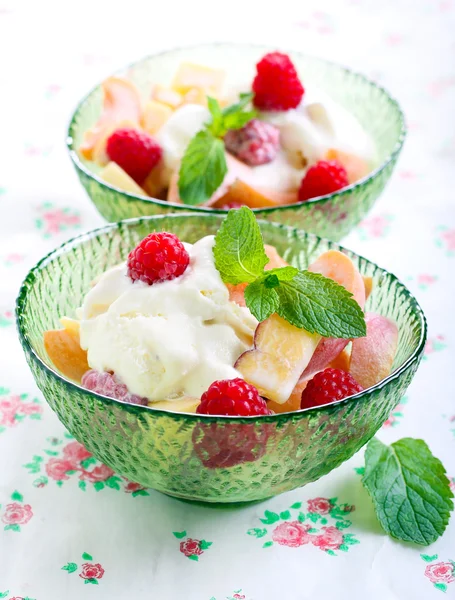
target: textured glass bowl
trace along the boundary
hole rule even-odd
[[[110,267],[125,259],[132,247],[148,233],[155,230],[168,230],[189,243],[217,231],[221,221],[220,216],[193,214],[143,218],[110,225],[70,241],[49,255],[30,271],[19,293],[17,311],[19,333],[29,366],[48,403],[73,436],[84,444],[97,458],[131,480],[180,498],[212,502],[243,502],[267,498],[318,479],[348,459],[372,437],[401,399],[417,368],[423,351],[426,334],[425,318],[417,302],[404,285],[393,276],[365,259],[347,251],[363,273],[374,278],[374,287],[366,308],[390,317],[398,323],[400,336],[393,374],[374,387],[351,398],[328,406],[266,417],[236,418],[173,413],[127,404],[92,393],[67,380],[56,372],[44,349],[43,334],[45,330],[59,327],[59,316],[73,316],[76,307],[80,306],[94,278]],[[329,248],[340,248],[336,244],[287,226],[261,221],[260,225],[266,243],[271,244],[292,264],[302,268]]]
[[[295,226],[337,241],[349,233],[368,212],[382,191],[393,170],[405,137],[405,126],[402,112],[396,101],[383,89],[359,74],[332,63],[296,52],[289,52],[306,86],[321,89],[354,114],[374,141],[378,156],[378,166],[365,178],[337,193],[290,205],[255,210],[258,218]],[[104,182],[98,175],[101,169],[78,155],[77,151],[85,131],[97,121],[102,107],[102,91],[98,85],[77,107],[70,124],[67,142],[69,152],[81,182],[101,215],[109,222],[135,217],[181,212],[227,213],[221,210],[177,204],[127,193]],[[144,59],[119,72],[134,81],[145,97],[149,97],[152,82],[169,85],[180,62],[187,61],[225,68],[232,85],[253,80],[254,66],[260,57],[275,48],[261,46],[222,44],[210,44],[164,52]]]

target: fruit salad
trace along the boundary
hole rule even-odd
[[[376,165],[376,152],[371,138],[352,114],[319,89],[305,89],[305,73],[298,74],[288,55],[277,52],[264,55],[252,71],[250,80],[234,85],[225,84],[228,74],[219,69],[188,63],[179,66],[169,87],[151,83],[151,90],[145,98],[131,81],[118,77],[110,77],[102,83],[103,101],[101,115],[95,125],[85,133],[78,153],[107,183],[132,194],[151,197],[171,202],[225,209],[246,205],[251,208],[271,207],[306,201],[336,192],[367,176]]]
[[[98,277],[75,312],[77,318],[61,317],[62,329],[46,331],[44,335],[45,348],[56,369],[69,379],[98,394],[126,402],[164,410],[225,416],[257,416],[315,407],[343,399],[378,383],[391,373],[399,334],[396,324],[384,316],[363,312],[364,306],[372,287],[372,279],[363,277],[348,256],[336,250],[326,251],[304,271],[288,265],[272,246],[264,245],[259,227],[251,210],[243,207],[230,211],[215,236],[207,236],[192,244],[186,243],[170,232],[152,232],[132,249],[126,261],[109,269]]]

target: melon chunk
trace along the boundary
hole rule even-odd
[[[105,168],[101,171],[100,176],[104,181],[126,192],[142,196],[147,196],[146,192],[116,163],[110,161]]]
[[[172,108],[166,104],[155,100],[151,100],[145,105],[142,123],[144,128],[150,135],[154,135],[170,117],[173,112]]]
[[[180,64],[172,84],[172,88],[183,95],[190,91],[193,88],[199,88],[209,95],[216,97],[220,95],[226,75],[225,71],[219,69],[215,69],[200,65],[185,62]]]
[[[326,160],[337,160],[343,165],[346,171],[349,184],[354,183],[369,174],[370,168],[367,162],[361,158],[353,154],[332,148],[327,151],[326,156]]]
[[[135,85],[124,79],[117,77],[110,77],[102,83],[103,99],[103,107],[101,115],[97,123],[90,129],[85,132],[82,143],[79,148],[79,152],[88,160],[92,160],[95,147],[100,140],[105,134],[106,130],[123,121],[131,122],[137,126],[139,125],[142,115],[142,109],[140,95]]]
[[[87,352],[80,347],[79,332],[72,328],[71,329],[51,330],[44,332],[44,345],[49,357],[55,366],[64,376],[77,382],[80,382],[84,373],[90,369],[87,360]]]
[[[236,179],[230,186],[226,193],[214,203],[210,204],[215,207],[220,208],[229,203],[235,203],[253,208],[258,208],[271,207],[280,205],[291,204],[297,202],[297,191],[283,191],[266,188],[253,187],[241,179]]]
[[[160,161],[152,170],[144,181],[142,185],[143,188],[148,195],[152,197],[161,199],[166,188],[168,183],[168,171],[165,166],[164,161]]]
[[[350,366],[350,372],[356,381],[365,388],[371,387],[379,382],[390,374],[396,351],[398,342],[398,329],[395,323],[387,317],[370,313],[366,313],[366,319],[367,333],[366,337],[354,339],[352,343],[352,348]]]
[[[365,289],[365,299],[367,300],[371,293],[373,288],[373,278],[369,276],[363,276],[364,285]]]
[[[311,334],[295,327],[274,313],[269,318],[258,325],[255,333],[254,344],[255,348],[242,354],[237,361],[235,365],[246,381],[255,386],[263,396],[279,404],[283,404],[288,400],[302,373],[308,364],[321,338],[319,334]]]
[[[149,402],[148,405],[152,408],[169,411],[191,413],[195,413],[200,402],[199,398],[188,396],[183,396],[185,397],[173,400],[167,400],[155,402]]]
[[[267,406],[275,413],[279,413],[292,412],[300,409],[301,403],[301,395],[307,384],[308,380],[298,382],[291,394],[289,398],[285,403],[281,404],[271,401],[267,402]]]
[[[184,94],[182,102],[184,104],[198,104],[205,107],[207,106],[207,97],[205,92],[200,88],[193,88]]]

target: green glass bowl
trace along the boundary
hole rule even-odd
[[[121,474],[136,482],[180,498],[210,502],[242,502],[263,499],[306,484],[324,475],[352,456],[374,435],[403,396],[419,364],[426,337],[426,323],[421,308],[407,289],[396,277],[356,254],[346,251],[364,274],[374,278],[374,287],[366,308],[387,316],[397,321],[400,334],[393,374],[377,385],[349,399],[318,408],[264,417],[236,418],[173,413],[124,403],[95,394],[66,379],[56,372],[44,348],[43,331],[59,327],[59,316],[73,316],[75,308],[81,305],[93,279],[110,267],[125,259],[133,246],[152,230],[174,231],[182,240],[192,242],[219,229],[221,216],[192,214],[140,218],[109,225],[68,242],[44,258],[28,274],[21,288],[17,302],[18,330],[28,363],[41,391],[66,428],[100,460]],[[260,226],[266,243],[271,244],[293,265],[304,268],[321,253],[339,245],[287,226],[261,221]]]
[[[390,177],[405,139],[405,127],[403,114],[397,102],[382,88],[359,74],[332,63],[296,52],[289,52],[291,57],[307,87],[316,86],[354,114],[373,140],[377,149],[378,165],[368,176],[339,192],[290,205],[255,210],[258,218],[295,226],[336,241],[349,233],[369,211]],[[177,204],[125,192],[106,183],[98,176],[101,168],[79,156],[77,151],[85,131],[96,123],[101,111],[102,93],[99,85],[81,101],[72,118],[69,128],[67,142],[69,152],[81,182],[101,215],[109,222],[135,217],[181,212],[197,212],[226,214],[225,210]],[[234,79],[233,83],[252,81],[256,62],[266,53],[275,49],[263,46],[224,44],[210,44],[169,51],[145,58],[117,73],[126,76],[136,84],[145,97],[149,97],[152,82],[169,85],[178,66],[183,60],[223,68]]]

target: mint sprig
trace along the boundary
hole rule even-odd
[[[224,146],[222,139],[229,129],[240,129],[256,116],[256,111],[247,108],[254,94],[241,94],[238,102],[222,109],[216,99],[207,96],[208,108],[211,114],[211,120],[190,141],[181,162],[178,184],[180,198],[185,204],[198,205],[209,199],[221,184],[227,172],[227,167]]]
[[[365,454],[365,471],[362,481],[373,501],[378,520],[387,533],[397,539],[423,545],[430,545],[446,530],[450,514],[453,509],[453,496],[445,469],[440,460],[433,455],[425,442],[420,439],[404,438],[395,442],[388,446],[374,437],[368,444]]]
[[[324,337],[330,337],[350,339],[367,335],[363,311],[350,293],[343,287],[332,280],[308,271],[300,271],[294,267],[287,266],[266,271],[265,267],[269,260],[265,252],[261,232],[253,213],[247,206],[236,210],[231,210],[222,224],[216,236],[213,251],[216,266],[224,283],[235,284],[248,283],[245,292],[245,302],[251,313],[260,321],[267,319],[271,314],[276,313],[293,325]]]

